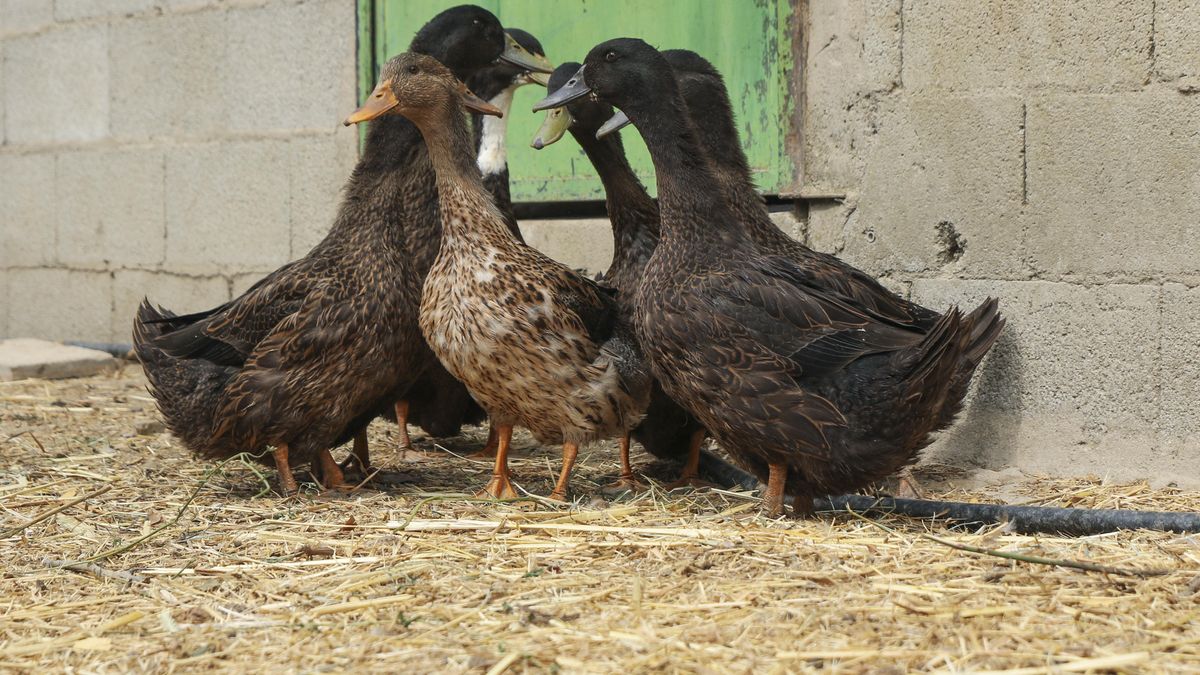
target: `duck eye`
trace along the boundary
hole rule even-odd
[[[604,56],[605,61],[610,62],[614,62],[620,57],[615,50],[608,50]]]
[[[410,65],[407,69],[408,73],[414,75],[419,73],[420,71],[419,67],[415,65]]]
[[[473,25],[474,25],[478,26],[482,24],[482,21],[477,18],[472,20]]]

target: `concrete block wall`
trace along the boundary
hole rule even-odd
[[[355,106],[355,4],[346,0],[0,0],[0,335],[129,342],[133,313],[143,295],[180,312],[195,311],[224,301],[276,266],[307,251],[329,229],[340,190],[356,158],[357,134],[339,123]]]
[[[804,182],[811,190],[848,194],[847,200],[810,203],[804,237],[816,248],[835,252],[933,307],[977,303],[990,294],[1001,298],[1009,328],[981,369],[973,399],[961,421],[930,452],[934,459],[996,468],[1012,465],[1054,472],[1133,478],[1162,476],[1200,480],[1200,306],[1200,0],[1066,0],[1050,3],[997,0],[811,0],[799,9],[807,32],[802,49],[805,103],[798,113]]]

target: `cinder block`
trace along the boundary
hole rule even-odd
[[[1155,56],[1158,75],[1169,80],[1187,79],[1187,84],[1200,89],[1200,0],[1155,0]]]
[[[8,269],[0,265],[0,298],[4,298],[6,302],[4,307],[0,307],[0,339],[9,337],[7,297],[8,297]]]
[[[4,104],[7,143],[46,143],[96,140],[108,136],[109,112],[108,29],[106,25],[73,25],[34,35],[18,37],[4,42],[5,70]]]
[[[31,267],[54,263],[55,258],[55,208],[54,203],[55,187],[55,157],[52,153],[23,154],[0,154],[0,227],[0,267]]]
[[[303,4],[274,3],[262,8],[234,9],[225,14],[229,49],[220,71],[226,99],[229,103],[227,126],[232,131],[256,131],[290,129],[337,129],[341,121],[356,105],[355,35],[356,11],[354,4],[337,0],[322,0]]]
[[[9,334],[15,337],[34,337],[53,340],[109,341],[112,337],[110,331],[112,292],[112,274],[105,272],[89,272],[48,269],[10,269],[7,297]]]
[[[950,97],[939,95],[921,95],[884,99],[880,104],[876,134],[856,150],[865,168],[855,188],[856,208],[826,202],[809,209],[809,233],[815,248],[837,251],[848,261],[874,274],[897,272],[909,274],[941,269],[972,277],[1015,276],[1020,267],[1022,168],[1021,101],[1007,97]]]
[[[134,270],[124,270],[115,272],[111,324],[111,332],[115,342],[130,342],[133,323],[137,308],[144,298],[180,314],[202,311],[226,302],[229,298],[228,282],[221,276],[202,277],[182,276],[169,273]]]
[[[0,147],[6,143],[6,136],[7,132],[6,125],[6,106],[3,94],[5,90],[5,69],[2,62],[0,62]],[[0,58],[3,58],[3,48],[0,44]]]
[[[1004,332],[976,374],[973,397],[958,422],[927,454],[941,461],[978,464],[990,468],[1019,466],[1024,470],[1076,475],[1099,474],[1122,478],[1136,478],[1157,474],[1153,454],[1146,450],[1155,446],[1160,359],[1158,343],[1162,330],[1158,306],[1161,293],[1157,286],[1119,285],[1092,287],[1062,283],[1034,282],[918,280],[913,283],[913,300],[941,311],[953,303],[970,310],[989,295],[998,297],[1008,322]]]
[[[125,16],[148,10],[155,6],[155,0],[54,0],[54,14],[56,20],[63,22],[100,17],[113,16]]]
[[[1200,454],[1200,435],[1196,434],[1200,426],[1200,287],[1189,288],[1178,284],[1166,284],[1163,290],[1162,312],[1164,327],[1162,335],[1161,410],[1158,427],[1161,441],[1158,448],[1159,461],[1166,469],[1163,473],[1180,472],[1184,475],[1194,477],[1200,472],[1196,459]]]
[[[899,83],[901,63],[901,0],[884,0],[868,2],[808,2],[809,22],[808,49],[804,66],[804,177],[807,184],[842,190],[857,183],[863,172],[856,149],[871,132],[871,117],[876,106],[873,96],[893,89]]]
[[[226,104],[221,83],[226,76],[224,58],[226,44],[224,12],[197,12],[188,14],[162,16],[118,22],[112,28],[111,72],[112,82],[112,134],[120,138],[141,138],[167,136],[199,137],[225,132]],[[258,67],[252,63],[242,63],[239,67],[252,69]]]
[[[139,148],[130,150],[64,151],[58,155],[56,200],[57,204],[58,260],[73,267],[156,266],[163,261],[165,238],[163,182],[165,157],[161,149]]]
[[[290,258],[295,259],[303,256],[325,237],[332,225],[341,201],[342,190],[357,160],[357,135],[348,129],[328,135],[295,138],[289,145],[289,165],[291,173],[291,235]]]
[[[1143,279],[1148,276],[1194,273],[1197,269],[1195,242],[1200,221],[1200,189],[1195,177],[1200,176],[1200,109],[1195,100],[1169,91],[1092,96],[1054,96],[1033,100],[1028,110],[1028,257],[1037,268],[1059,275],[1076,275],[1099,282],[1111,281],[1111,274]]]
[[[595,218],[591,219],[554,219],[521,221],[519,225],[526,242],[543,253],[573,269],[582,269],[593,275],[604,272],[611,262],[613,251],[612,227],[607,219]]]
[[[54,20],[54,3],[47,0],[6,0],[0,3],[0,35],[33,32],[51,25]]]
[[[903,83],[906,88],[969,91],[1022,88],[1059,88],[1074,91],[1104,91],[1141,86],[1149,70],[1152,3],[1133,0],[1065,0],[1057,2],[1026,3],[1003,0],[980,0],[972,2],[946,2],[939,0],[908,0],[904,5],[904,62]]]
[[[288,261],[290,248],[288,142],[282,140],[221,142],[171,148],[167,153],[166,200],[167,243],[165,268],[174,272],[194,274],[234,273],[249,269],[273,268]]]

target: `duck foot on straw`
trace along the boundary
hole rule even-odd
[[[353,451],[339,466],[343,473],[357,476],[364,482],[374,481],[373,475],[378,473],[377,469],[371,465],[366,431],[363,431],[355,435],[354,440]]]
[[[494,425],[489,424],[489,431],[487,440],[485,446],[476,452],[466,455],[467,458],[474,459],[490,459],[495,458],[498,450],[498,432]]]
[[[511,483],[507,462],[512,430],[512,426],[500,426],[497,431],[497,450],[492,478],[484,489],[477,493],[476,497],[498,499],[515,499],[519,497]]]
[[[648,486],[636,479],[633,473],[629,457],[630,447],[630,434],[624,434],[620,440],[620,451],[621,473],[616,481],[601,488],[602,494],[613,495],[629,492],[638,493],[648,490]]]
[[[297,494],[299,490],[298,485],[293,475],[289,464],[288,455],[289,451],[287,445],[281,445],[273,450],[273,457],[275,461],[279,480],[280,492],[282,496],[289,497]]]
[[[707,433],[703,430],[698,430],[693,435],[690,442],[688,455],[681,477],[664,487],[669,491],[682,488],[689,488],[696,489],[718,487],[713,483],[699,478],[699,468],[701,447]]]
[[[895,495],[897,498],[913,499],[925,499],[926,495],[922,487],[913,474],[911,468],[904,468],[897,474],[898,484]]]
[[[571,442],[567,442],[563,444],[563,463],[559,478],[553,491],[547,496],[547,500],[568,503],[569,483],[571,473],[578,454],[578,444]]]

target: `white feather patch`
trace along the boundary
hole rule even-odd
[[[502,173],[506,167],[506,126],[516,86],[510,86],[488,102],[497,107],[504,113],[503,117],[497,117],[489,115],[482,116],[482,135],[477,162],[482,175],[493,175]]]

